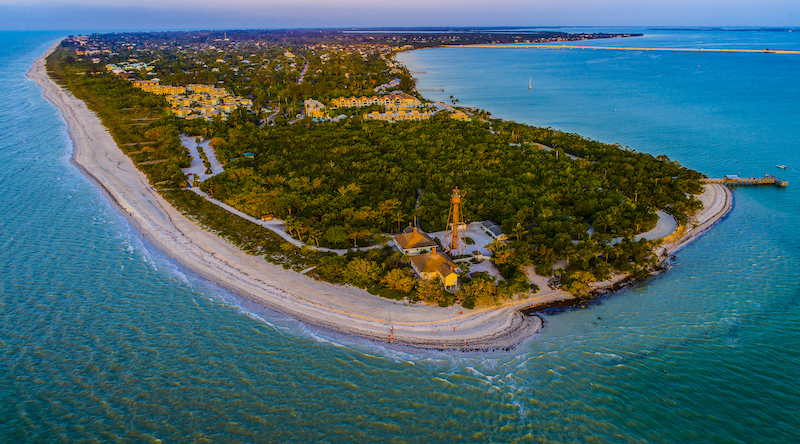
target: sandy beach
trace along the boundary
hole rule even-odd
[[[374,296],[360,289],[316,281],[298,273],[268,263],[262,258],[248,255],[223,239],[204,230],[175,209],[151,187],[147,179],[121,150],[95,114],[82,102],[60,87],[47,75],[44,58],[54,50],[55,46],[33,64],[27,76],[43,89],[43,96],[59,110],[67,126],[73,145],[73,163],[104,192],[138,231],[154,245],[182,265],[217,285],[266,307],[291,316],[305,323],[343,333],[386,343],[392,333],[394,343],[421,348],[471,350],[504,349],[514,347],[540,329],[543,323],[539,317],[522,315],[521,310],[574,298],[569,293],[539,285],[541,290],[533,297],[509,302],[500,307],[465,310],[458,305],[446,308],[421,304],[410,305]],[[686,234],[664,249],[670,254],[715,224],[731,208],[731,193],[724,185],[708,184],[702,198],[706,207],[695,219]]]

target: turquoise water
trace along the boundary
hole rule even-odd
[[[679,252],[670,272],[579,308],[545,315],[545,330],[512,352],[458,355],[384,348],[304,326],[284,316],[248,304],[180,268],[144,241],[68,160],[70,148],[62,120],[23,73],[59,35],[44,33],[0,33],[0,277],[0,442],[127,441],[212,442],[797,442],[800,366],[800,292],[798,288],[800,201],[798,72],[800,56],[446,49],[418,51],[401,56],[410,68],[421,71],[420,88],[444,87],[464,105],[486,108],[501,117],[555,127],[672,158],[709,175],[777,173],[791,183],[788,189],[736,189],[734,211],[709,233]],[[798,34],[657,32],[646,46],[734,44],[744,47],[800,47]]]

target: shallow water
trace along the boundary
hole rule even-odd
[[[456,355],[383,347],[306,327],[288,318],[241,301],[175,265],[140,237],[68,160],[70,148],[62,120],[23,73],[59,35],[48,33],[0,33],[0,214],[0,442],[146,441],[337,442],[369,441],[448,442],[791,442],[796,437],[800,352],[795,339],[800,331],[798,208],[798,72],[800,56],[463,49],[423,50],[401,55],[411,69],[428,71],[420,77],[420,88],[445,87],[441,100],[452,94],[464,105],[483,107],[501,117],[558,128],[672,158],[709,175],[774,173],[791,182],[787,190],[768,188],[736,189],[734,210],[716,228],[678,253],[675,267],[667,273],[580,308],[545,315],[545,330],[511,353]],[[800,36],[771,33],[656,33],[646,46],[731,45],[800,48]],[[776,163],[789,165],[786,171],[775,170]],[[619,46],[621,41],[591,42]]]

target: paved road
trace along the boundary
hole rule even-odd
[[[301,55],[301,57],[303,57],[305,61],[305,64],[303,69],[297,82],[299,84],[301,84],[303,81],[309,65],[308,59],[304,56]]]

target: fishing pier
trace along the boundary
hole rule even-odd
[[[784,188],[788,185],[788,181],[782,180],[774,176],[768,174],[763,177],[740,177],[737,175],[728,175],[723,178],[717,179],[711,178],[707,179],[703,179],[703,183],[717,183],[729,186],[749,186],[770,185]]]
[[[456,48],[481,48],[504,49],[532,49],[555,50],[589,50],[596,51],[600,50],[609,51],[634,51],[675,52],[702,52],[725,53],[762,53],[792,55],[800,55],[800,51],[796,50],[768,49],[738,49],[732,48],[728,49],[720,48],[675,48],[663,47],[659,48],[649,47],[621,47],[599,46],[567,45],[516,44],[511,45],[445,45],[445,47]]]

